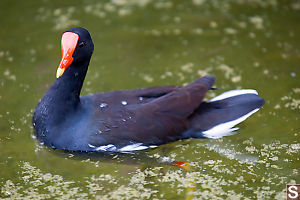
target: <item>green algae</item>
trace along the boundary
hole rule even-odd
[[[30,1],[15,3],[5,0],[0,2],[0,15],[3,27],[0,33],[0,162],[0,199],[183,199],[190,195],[197,199],[285,199],[285,184],[290,183],[300,183],[299,175],[300,171],[299,75],[300,51],[299,34],[300,5],[298,1],[256,0],[236,0],[214,1],[202,0],[180,1],[123,0],[101,1],[87,0],[75,3],[71,1],[46,1],[40,2]],[[116,155],[106,158],[82,158],[70,153],[62,155],[58,152],[47,148],[37,142],[32,131],[31,118],[34,107],[50,85],[55,79],[55,72],[59,62],[61,33],[72,26],[82,26],[90,29],[95,45],[95,51],[85,83],[83,94],[112,90],[138,88],[151,86],[172,84],[185,85],[197,78],[206,74],[215,74],[217,78],[216,86],[219,90],[209,92],[208,99],[229,89],[255,88],[266,101],[264,108],[242,124],[236,135],[216,140],[192,140],[180,141],[141,153],[127,156]],[[172,160],[188,161],[192,167],[192,171],[188,171],[160,163],[168,157]],[[154,159],[150,161],[144,157]]]

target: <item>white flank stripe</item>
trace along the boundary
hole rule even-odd
[[[97,151],[114,151],[118,149],[114,146],[115,145],[109,144],[105,146],[100,146],[95,149]]]
[[[255,109],[247,114],[235,120],[220,124],[208,130],[203,132],[203,136],[209,138],[214,138],[214,139],[223,137],[224,136],[232,135],[234,131],[238,129],[237,127],[233,128],[236,125],[240,123],[250,116],[251,115],[259,110],[260,109]]]
[[[126,152],[142,150],[149,148],[154,148],[158,147],[156,145],[152,145],[148,146],[143,145],[143,143],[134,143],[136,144],[131,144],[118,149],[115,145],[111,144],[96,147],[96,146],[89,144],[87,145],[92,148],[96,151],[104,151],[121,152]]]
[[[256,90],[250,89],[243,89],[239,90],[233,90],[225,92],[220,95],[213,98],[208,101],[209,102],[211,102],[221,100],[235,96],[246,94],[254,94],[258,95],[258,92]]]
[[[125,152],[130,151],[143,150],[148,148],[147,146],[143,146],[142,143],[137,143],[133,144],[125,146],[118,150],[118,151]]]

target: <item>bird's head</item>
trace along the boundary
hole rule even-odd
[[[63,33],[61,41],[62,57],[61,61],[57,70],[56,78],[57,77],[58,79],[71,64],[78,67],[83,66],[79,64],[90,59],[94,49],[94,45],[92,41],[91,37],[89,33],[86,29],[79,27],[74,27],[70,29]]]

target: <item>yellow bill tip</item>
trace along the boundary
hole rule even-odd
[[[58,78],[64,73],[65,69],[59,67],[57,70],[56,77]]]

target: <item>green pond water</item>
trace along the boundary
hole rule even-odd
[[[0,170],[0,199],[192,199],[285,199],[285,188],[287,183],[300,183],[300,1],[258,0],[194,0],[178,1],[122,0],[100,1],[93,0],[73,1],[36,1],[32,0],[22,1],[0,0],[0,7]],[[31,123],[32,113],[39,100],[55,80],[56,71],[61,57],[60,46],[61,33],[73,26],[82,26],[89,30],[94,41],[95,49],[82,93],[86,94],[112,90],[130,89],[160,85],[184,85],[206,74],[214,74],[217,78],[216,86],[219,90],[209,92],[208,99],[230,89],[251,88],[256,89],[265,100],[264,107],[240,125],[237,134],[219,139],[193,139],[166,144],[155,149],[124,155],[76,155],[44,147],[35,138]],[[159,163],[166,157],[180,161],[187,161],[193,167],[189,171],[176,167]]]

